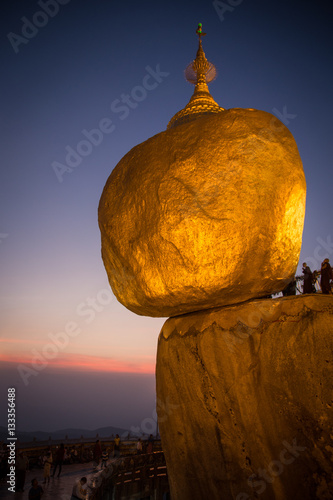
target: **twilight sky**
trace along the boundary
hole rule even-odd
[[[216,2],[201,0],[122,2],[95,0],[6,0],[1,8],[1,132],[2,152],[0,194],[0,259],[1,289],[0,318],[1,404],[0,425],[6,425],[5,400],[8,386],[16,386],[18,403],[17,426],[23,430],[53,430],[64,427],[133,426],[151,418],[154,407],[154,369],[158,334],[165,319],[136,316],[119,304],[111,292],[101,258],[97,211],[100,195],[111,170],[131,148],[165,129],[170,118],[189,102],[194,87],[184,80],[183,70],[195,57],[197,46],[196,26],[201,21],[207,34],[202,43],[207,59],[216,65],[219,78],[209,86],[213,98],[224,108],[254,108],[270,112],[282,119],[296,139],[307,179],[307,206],[300,263],[306,260],[314,270],[326,256],[333,260],[332,205],[332,48],[331,3],[300,0],[230,0]],[[58,407],[64,410],[55,417]]]

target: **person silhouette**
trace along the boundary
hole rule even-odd
[[[28,495],[29,500],[41,500],[42,496],[44,492],[42,488],[38,483],[38,482],[37,478],[33,478],[31,482],[32,486],[29,491],[29,497]]]
[[[321,267],[321,285],[322,293],[325,294],[330,294],[331,292],[331,286],[330,282],[333,278],[333,274],[331,264],[330,266],[329,259],[327,258],[322,262]]]
[[[52,477],[54,478],[56,470],[59,466],[58,479],[59,477],[62,469],[63,459],[64,461],[65,451],[64,445],[65,444],[61,443],[59,448],[56,453],[56,455],[53,472]]]
[[[73,487],[72,491],[71,500],[82,499],[80,500],[85,500],[87,497],[87,491],[86,489],[87,479],[86,477],[82,477],[79,481],[76,481]]]
[[[313,278],[313,274],[310,269],[308,265],[305,263],[303,263],[302,271],[304,276],[303,293],[304,294],[314,293],[313,292],[313,283],[312,285]]]

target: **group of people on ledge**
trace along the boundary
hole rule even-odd
[[[307,294],[311,294],[317,292],[315,285],[320,275],[320,286],[322,294],[332,294],[333,282],[333,271],[328,258],[325,258],[321,265],[320,271],[316,271],[316,270],[312,272],[310,268],[307,263],[303,263],[302,270],[303,276],[298,276],[293,279],[282,292],[284,296],[296,295],[297,289],[300,293]],[[300,290],[297,286],[297,281],[303,281],[303,290]]]
[[[303,263],[302,271],[304,277],[303,290],[303,294],[316,293],[315,282],[320,274],[320,284],[321,290],[323,294],[331,294],[332,292],[331,288],[332,288],[331,282],[333,279],[333,271],[328,258],[325,258],[321,265],[321,270],[312,272],[309,266],[305,263]]]

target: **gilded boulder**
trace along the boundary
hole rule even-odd
[[[107,180],[99,205],[99,222],[102,239],[102,256],[112,289],[119,301],[130,310],[140,315],[157,316],[173,316],[188,312],[241,302],[256,297],[262,297],[284,288],[296,271],[301,245],[305,206],[306,184],[301,160],[292,134],[275,116],[263,111],[236,108],[201,117],[162,132],[135,147],[122,158]]]

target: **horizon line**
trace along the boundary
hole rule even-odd
[[[0,362],[14,365],[18,368],[32,370],[39,372],[47,368],[76,371],[89,371],[105,373],[126,373],[149,374],[155,374],[155,363],[139,362],[132,362],[103,357],[78,354],[71,354],[63,353],[55,359],[47,359],[24,355],[20,356],[14,355],[0,355]]]

